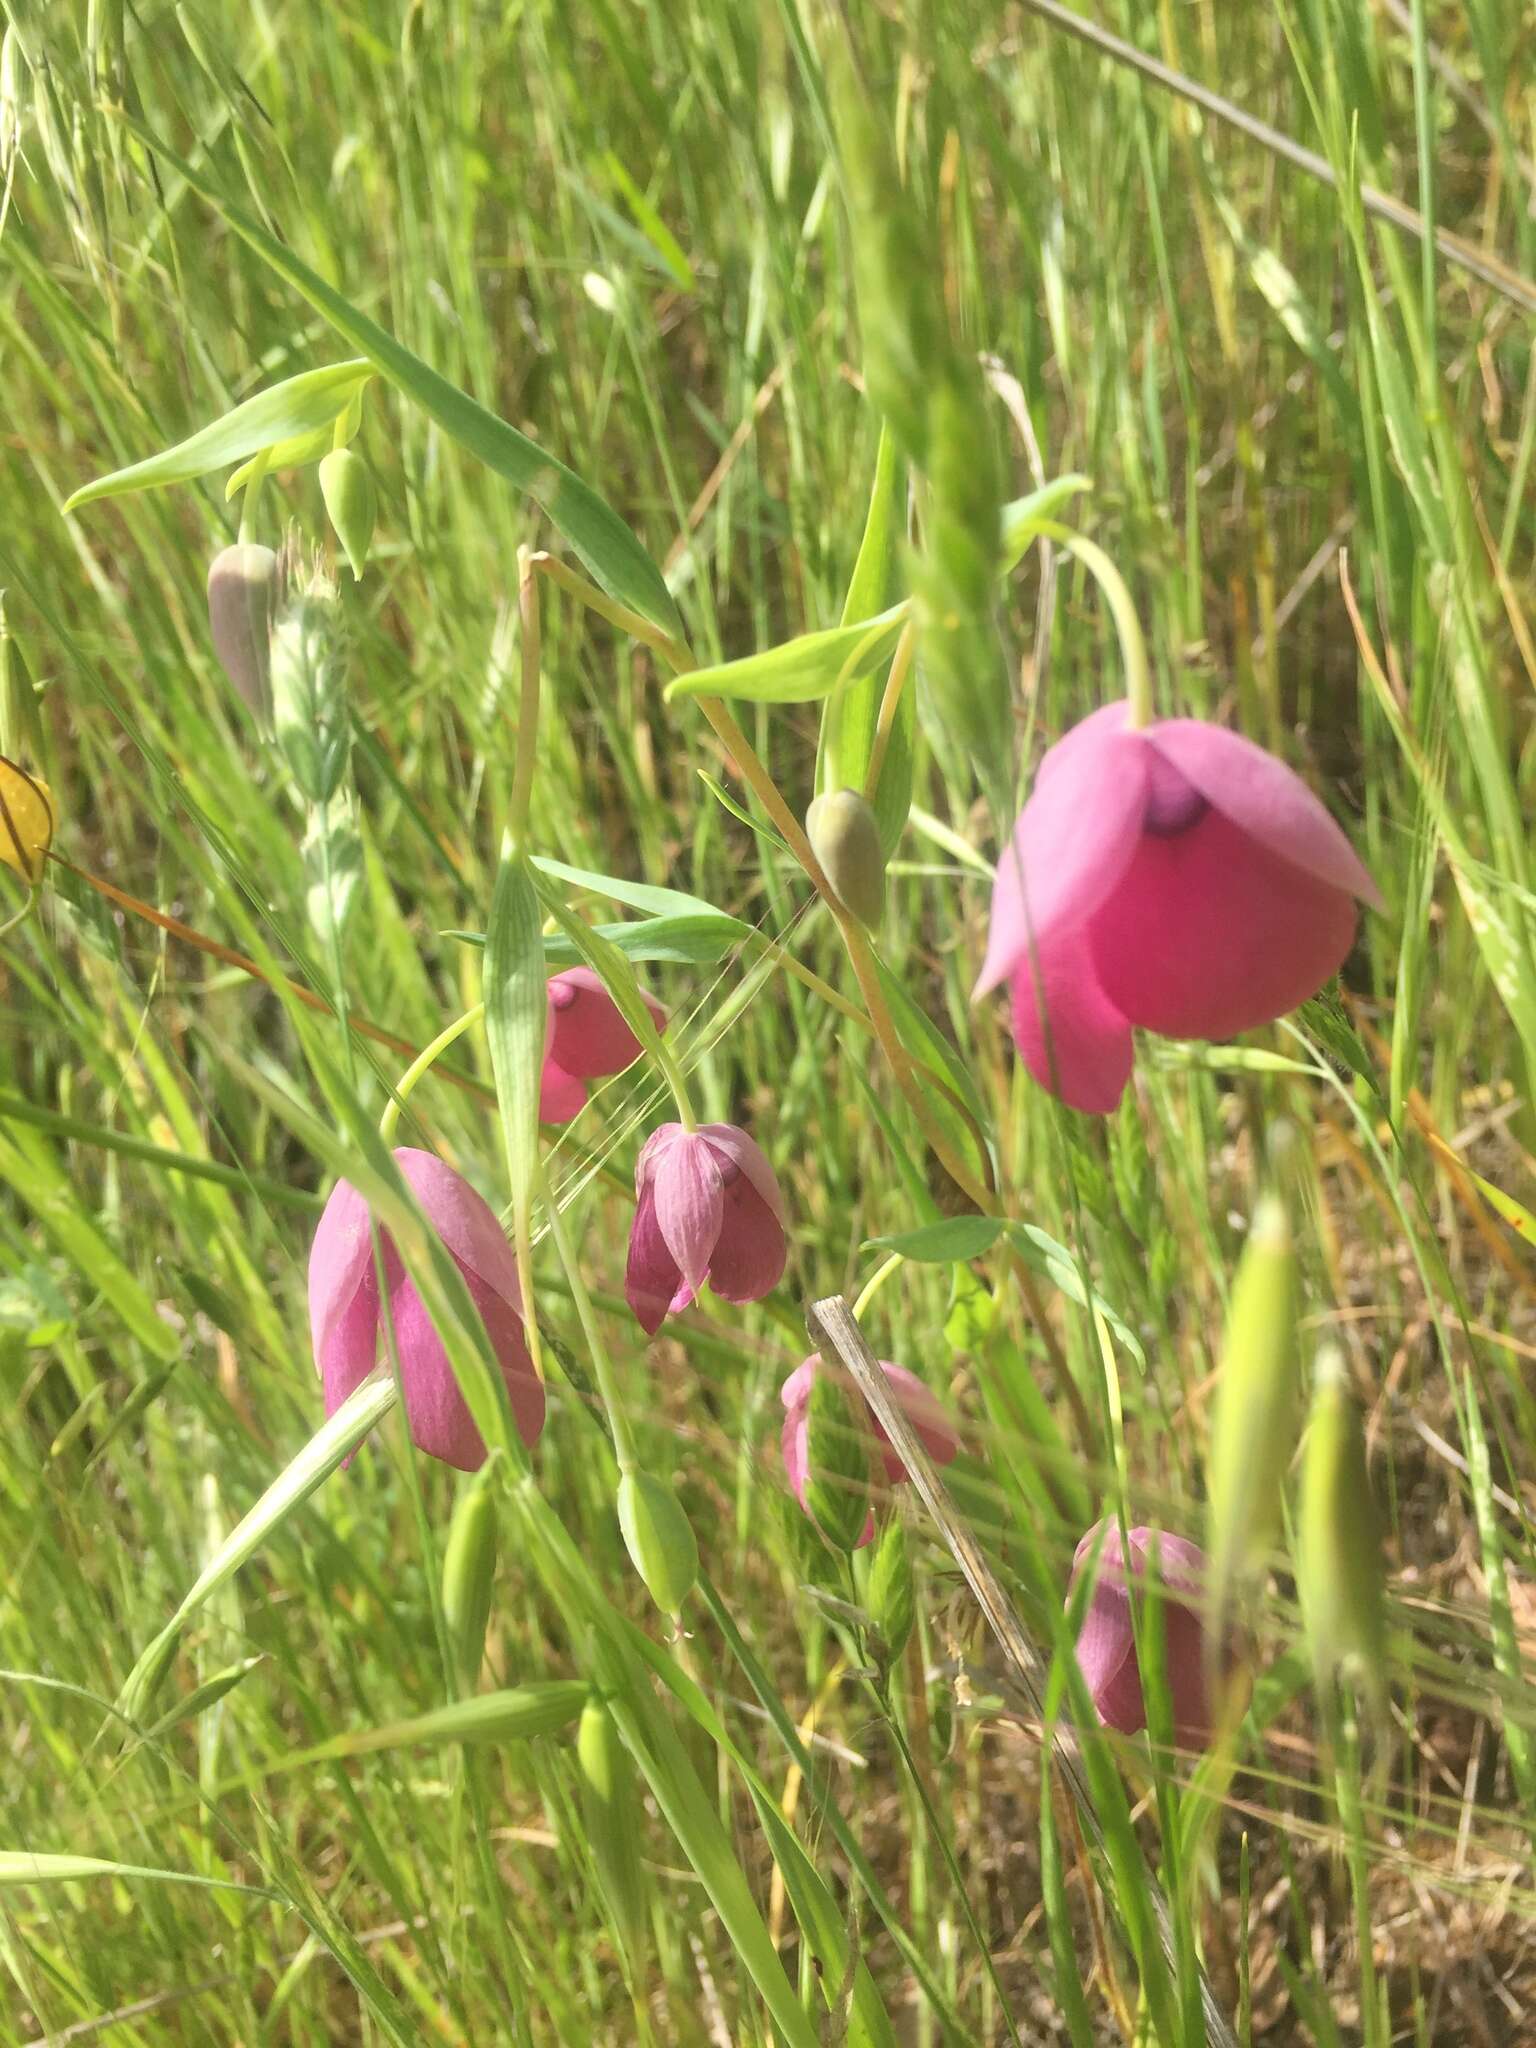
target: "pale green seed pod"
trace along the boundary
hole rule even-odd
[[[1295,1257],[1286,1210],[1278,1197],[1267,1195],[1258,1203],[1234,1282],[1219,1377],[1208,1467],[1207,1549],[1210,1561],[1210,1641],[1220,1642],[1239,1581],[1259,1564],[1277,1529],[1283,1484],[1295,1447],[1298,1422],[1299,1373]]]
[[[892,1517],[879,1537],[869,1568],[864,1602],[890,1665],[898,1662],[912,1634],[915,1621],[915,1594],[905,1530],[900,1520]]]
[[[841,903],[864,924],[872,926],[879,921],[884,905],[885,861],[875,814],[858,792],[845,788],[815,798],[806,816],[805,827],[810,844]]]
[[[279,560],[272,549],[255,543],[237,543],[219,552],[208,571],[207,590],[211,637],[220,663],[249,708],[265,721],[271,712],[270,642],[279,588]]]
[[[45,741],[37,693],[22,646],[12,633],[7,614],[6,593],[0,590],[0,754],[15,760],[42,761]]]
[[[576,1747],[582,1808],[587,1837],[604,1900],[626,1951],[634,1959],[641,1950],[647,1925],[647,1890],[640,1857],[644,1815],[634,1764],[603,1701],[594,1694],[581,1714]]]
[[[498,1529],[495,1493],[495,1458],[484,1464],[455,1506],[443,1559],[442,1598],[451,1652],[458,1677],[466,1688],[474,1684],[482,1664],[497,1563]]]
[[[1297,1586],[1318,1688],[1323,1695],[1334,1674],[1349,1667],[1378,1705],[1384,1699],[1386,1660],[1385,1595],[1380,1526],[1369,1474],[1361,1417],[1350,1389],[1343,1355],[1330,1345],[1319,1353],[1303,1454],[1298,1524]]]
[[[850,1553],[862,1542],[870,1520],[868,1440],[856,1426],[846,1390],[839,1377],[820,1367],[814,1377],[807,1411],[806,1464],[806,1506],[829,1545]]]
[[[364,460],[348,448],[335,448],[317,466],[320,484],[329,519],[346,555],[355,580],[359,580],[366,565],[377,515],[377,500],[371,474]]]
[[[345,687],[346,639],[335,587],[317,573],[308,588],[294,596],[279,612],[271,636],[270,678],[273,731],[300,794],[311,804],[326,804],[342,785],[346,771],[350,733]]]
[[[619,1523],[630,1558],[660,1611],[675,1619],[699,1575],[697,1545],[689,1520],[667,1485],[649,1474],[630,1470],[621,1476],[617,1499]]]

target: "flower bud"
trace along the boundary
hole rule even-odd
[[[1353,1668],[1372,1697],[1381,1701],[1386,1658],[1381,1540],[1359,1412],[1348,1385],[1343,1356],[1331,1345],[1319,1353],[1303,1455],[1298,1523],[1297,1588],[1319,1689],[1345,1664]]]
[[[1283,1481],[1294,1452],[1297,1422],[1298,1364],[1294,1250],[1286,1210],[1277,1197],[1264,1196],[1256,1209],[1233,1284],[1214,1415],[1208,1470],[1208,1537],[1213,1635],[1220,1636],[1240,1578],[1256,1566],[1273,1537],[1278,1521]]]
[[[808,839],[840,902],[865,925],[875,925],[883,912],[885,865],[877,821],[867,801],[856,791],[845,788],[818,797],[810,806],[805,822]]]
[[[691,1523],[667,1485],[646,1473],[630,1470],[621,1476],[617,1500],[619,1523],[630,1558],[660,1611],[675,1619],[698,1576],[698,1554]]]
[[[371,475],[364,460],[347,448],[335,448],[319,463],[318,474],[327,513],[356,580],[360,578],[365,567],[376,520],[376,495]]]
[[[604,1900],[626,1948],[632,1955],[640,1948],[647,1921],[647,1889],[639,1855],[644,1818],[634,1766],[605,1703],[594,1694],[581,1714],[576,1749],[585,1830]]]
[[[279,583],[277,555],[269,548],[255,543],[238,543],[220,551],[209,568],[207,586],[210,627],[215,651],[227,675],[251,710],[264,719],[271,713],[270,640]]]
[[[495,1455],[480,1470],[454,1510],[444,1555],[442,1597],[450,1647],[459,1678],[466,1687],[474,1685],[482,1662],[497,1561],[497,1520],[493,1490]]]

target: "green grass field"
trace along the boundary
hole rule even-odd
[[[1536,1192],[1535,744],[1536,18],[1521,0],[1084,1],[1082,17],[1036,0],[257,0],[0,0],[1,752],[52,790],[52,857],[0,881],[0,1643],[0,2042],[911,2046],[1506,2043],[1536,2031]],[[1141,626],[1158,715],[1210,719],[1270,748],[1315,790],[1381,885],[1337,984],[1277,1023],[1218,1047],[1140,1034],[1132,1086],[1107,1117],[1067,1109],[1023,1070],[1000,994],[973,1005],[994,867],[1046,746],[1126,687],[1123,591]],[[1158,1601],[1136,1602],[1151,1738],[1099,1730],[1069,1651],[1072,1553],[1100,1516],[1195,1537],[1227,1564],[1240,1678],[1209,1746],[1177,1748]],[[754,1305],[706,1295],[647,1342],[623,1298],[636,1155],[677,1078],[700,1117],[751,1131],[784,1190],[788,1269]],[[309,1240],[338,1174],[386,1217],[495,1457],[477,1482],[412,1450],[391,1365],[326,1437],[305,1301]],[[810,1350],[809,1305],[843,1293],[875,1350],[921,1376],[962,1440],[936,1485],[873,1488],[878,1544],[839,1550],[795,1504],[779,1456],[780,1384]],[[214,658],[204,579],[240,536],[331,567],[329,695],[263,729]],[[456,1265],[422,1226],[377,1133],[444,1156],[504,1215],[537,1314],[548,1420],[525,1454]],[[587,957],[622,995],[629,971],[587,927],[615,928],[670,1028],[568,1124],[534,1130],[545,968]],[[864,770],[891,844],[883,914],[869,936],[811,883],[798,834],[823,757]],[[91,481],[163,454],[264,391],[363,356],[376,374],[281,395],[165,485],[62,507]],[[329,527],[315,465],[352,395],[378,522],[356,581]],[[620,1533],[620,1468],[665,1487],[698,1543],[698,1581]],[[816,1410],[821,1520],[857,1530],[868,1450]],[[915,602],[849,669],[847,639],[692,688],[687,678],[899,604]],[[1275,1273],[1239,1261],[1265,1195],[1290,1219]],[[227,500],[229,476],[303,424],[316,444]],[[1014,518],[1006,574],[992,560],[999,508],[1065,480]],[[414,1054],[478,1012],[389,1107]],[[4,769],[8,818],[36,800]]]

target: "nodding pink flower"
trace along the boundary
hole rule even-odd
[[[637,1210],[630,1239],[625,1286],[628,1302],[648,1335],[655,1335],[666,1315],[688,1307],[705,1283],[728,1302],[747,1303],[768,1294],[782,1276],[787,1254],[781,1193],[771,1167],[754,1141],[742,1130],[726,1124],[706,1124],[691,1132],[678,1123],[667,1123],[650,1134],[636,1163]]]
[[[393,1159],[464,1278],[500,1362],[518,1431],[530,1447],[538,1440],[544,1421],[545,1395],[525,1345],[516,1259],[492,1210],[461,1176],[433,1154],[412,1148],[398,1148]],[[366,1201],[344,1180],[337,1184],[325,1206],[311,1249],[308,1281],[313,1353],[322,1378],[327,1416],[333,1414],[373,1368],[380,1354],[384,1312]],[[408,1426],[417,1448],[463,1471],[475,1470],[485,1461],[485,1445],[463,1398],[445,1350],[388,1234],[382,1233],[382,1259]]]
[[[1128,1530],[1133,1572],[1141,1581],[1141,1626],[1162,1626],[1165,1672],[1177,1744],[1183,1748],[1202,1749],[1210,1740],[1211,1715],[1207,1684],[1206,1632],[1202,1616],[1207,1570],[1205,1554],[1191,1541],[1144,1526]],[[1114,1523],[1096,1525],[1080,1541],[1073,1560],[1072,1583],[1087,1569],[1103,1528],[1096,1578],[1076,1646],[1078,1664],[1101,1722],[1123,1734],[1135,1734],[1147,1725],[1119,1527]],[[1161,1582],[1152,1580],[1148,1567],[1155,1542]]]
[[[641,1055],[642,1048],[598,974],[582,965],[553,975],[548,982],[549,1010],[545,1057],[541,1076],[540,1121],[560,1124],[575,1117],[587,1101],[587,1080],[619,1073]],[[641,991],[659,1032],[665,1029],[668,1015],[659,1001]]]
[[[1380,908],[1379,891],[1337,824],[1291,769],[1246,739],[1202,721],[1178,718],[1129,729],[1124,701],[1092,714],[1047,752],[996,874],[987,956],[974,994],[1011,982],[1014,1037],[1034,1078],[1075,1108],[1105,1114],[1117,1104],[1132,1067],[1132,1026],[1175,1037],[1221,1040],[1271,1021],[1314,994],[1345,960],[1356,930],[1355,898]]]
[[[810,1513],[807,1496],[809,1479],[809,1411],[813,1385],[819,1371],[824,1370],[819,1352],[806,1358],[785,1381],[780,1391],[785,1414],[781,1438],[782,1457],[791,1488],[804,1511]],[[918,1377],[901,1365],[879,1360],[895,1400],[929,1456],[939,1465],[948,1465],[958,1453],[960,1439],[936,1397]],[[855,1404],[880,1452],[885,1478],[892,1485],[903,1482],[910,1476],[880,1423],[862,1397]],[[874,1521],[871,1513],[854,1548],[865,1547],[874,1537]],[[840,1374],[850,1392],[854,1392],[852,1380]]]

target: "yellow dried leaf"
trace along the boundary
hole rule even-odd
[[[41,879],[45,857],[53,839],[56,817],[52,796],[46,784],[0,754],[0,859],[33,886]]]

